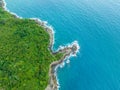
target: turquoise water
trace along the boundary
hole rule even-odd
[[[76,57],[70,59],[70,64],[66,64],[63,68],[58,68],[57,75],[59,80],[60,86],[60,90],[120,90],[120,0],[66,0],[5,0],[7,3],[7,8],[11,11],[17,13],[17,15],[27,18],[36,17],[46,21],[48,21],[48,23],[54,27],[55,33],[55,42],[54,49],[56,49],[61,45],[65,45],[72,42],[76,39],[81,47],[80,51]]]

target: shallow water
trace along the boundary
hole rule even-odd
[[[16,13],[16,14],[25,18],[29,18],[36,17],[46,21],[48,21],[48,23],[54,27],[55,33],[55,41],[54,50],[55,50],[61,45],[65,45],[72,42],[76,39],[78,41],[81,48],[80,51],[76,57],[70,59],[70,63],[65,65],[63,68],[59,68],[57,72],[57,75],[59,80],[60,86],[60,90],[120,90],[120,0],[66,0],[5,0],[7,3],[7,8],[11,11]]]

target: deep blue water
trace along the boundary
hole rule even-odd
[[[81,45],[80,53],[78,53],[77,57],[73,58],[70,59],[70,64],[66,64],[63,68],[59,68],[57,72],[57,75],[59,80],[60,86],[60,90],[120,90],[120,0],[5,0],[7,3],[7,8],[11,11],[17,13],[17,15],[27,18],[36,17],[46,21],[48,21],[49,24],[53,26],[56,33],[55,34],[55,42],[54,49],[56,49],[61,45],[65,45],[74,41],[74,40],[78,40],[80,47]]]

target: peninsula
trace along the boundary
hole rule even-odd
[[[77,49],[78,49],[77,45],[73,43],[73,44],[62,49],[60,49],[56,52],[52,52],[53,38],[53,34],[52,30],[48,27],[42,22],[41,22],[37,19],[21,19],[16,16],[5,10],[5,3],[1,0],[0,1],[0,90],[48,90],[57,90],[58,87],[55,72],[55,68],[64,61],[64,59],[72,54],[76,54]]]

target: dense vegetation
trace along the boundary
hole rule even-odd
[[[61,54],[59,54],[53,55],[48,48],[49,44],[49,34],[40,26],[33,20],[27,19],[22,19],[16,18],[12,15],[5,11],[4,10],[4,9],[0,7],[0,89],[11,90],[44,90],[46,87],[48,83],[49,75],[48,75],[50,63],[56,60],[61,59],[59,58],[63,55]]]

